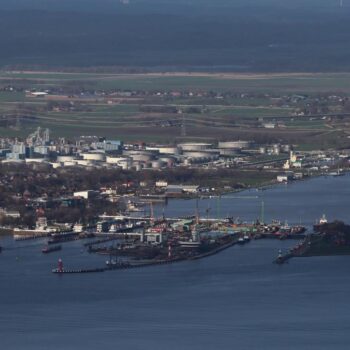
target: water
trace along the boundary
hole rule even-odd
[[[295,242],[266,240],[254,241],[244,246],[236,246],[203,260],[125,271],[114,271],[98,274],[57,276],[50,273],[50,269],[56,265],[57,258],[61,255],[67,267],[98,266],[104,263],[104,257],[89,255],[83,250],[81,241],[64,244],[62,252],[43,255],[40,251],[44,241],[29,241],[14,244],[8,237],[0,241],[7,249],[0,256],[0,329],[1,349],[55,350],[60,349],[186,349],[196,350],[203,349],[347,349],[350,338],[350,315],[347,308],[348,301],[350,257],[321,257],[293,259],[289,264],[278,266],[271,263],[279,248],[286,249]],[[264,196],[266,217],[287,219],[289,223],[302,221],[310,224],[324,212],[330,218],[348,219],[350,177],[319,178],[256,193],[260,198],[248,200],[226,199],[222,209],[248,220],[253,220],[259,215],[261,196]],[[170,203],[166,210],[167,215],[187,214],[195,208],[195,201],[179,201]],[[200,201],[200,209],[205,211],[207,203]],[[9,249],[20,245],[20,249]]]

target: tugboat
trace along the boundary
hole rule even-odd
[[[45,254],[51,253],[52,252],[59,251],[63,248],[62,247],[61,245],[57,245],[55,246],[50,246],[52,247],[47,246],[42,249],[42,253]]]

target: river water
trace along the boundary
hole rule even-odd
[[[350,340],[350,312],[349,299],[350,279],[350,257],[321,257],[292,259],[289,264],[277,266],[271,263],[280,248],[285,249],[296,243],[290,241],[262,240],[254,241],[244,246],[235,246],[217,255],[201,260],[127,271],[114,271],[97,274],[56,276],[50,273],[60,255],[67,267],[97,267],[104,263],[104,257],[86,254],[80,241],[64,244],[62,252],[43,255],[41,251],[44,241],[31,241],[15,243],[9,238],[2,238],[0,244],[6,248],[0,256],[0,349],[48,350],[53,349],[150,349],[154,350],[201,349],[348,349]],[[310,225],[324,213],[331,219],[348,219],[350,208],[350,176],[334,178],[318,178],[285,186],[278,186],[265,191],[245,191],[238,196],[260,197],[248,199],[227,198],[223,200],[199,201],[199,208],[202,213],[209,207],[211,216],[230,214],[248,221],[256,219],[260,214],[261,200],[265,203],[265,220],[276,218],[293,223],[301,222]],[[165,215],[186,215],[195,211],[195,201],[171,201],[165,209]]]

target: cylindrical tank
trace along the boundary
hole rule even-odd
[[[207,143],[181,143],[183,144],[179,144],[178,146],[183,152],[186,151],[202,151],[210,148],[214,145]]]
[[[76,160],[76,164],[78,165],[85,166],[89,166],[93,164],[90,160]]]
[[[133,164],[133,168],[134,167],[136,171],[141,171],[143,167],[142,168],[142,164],[138,162],[134,162]]]
[[[175,163],[175,159],[171,157],[162,157],[158,159],[165,163],[168,167],[172,167]]]
[[[65,167],[68,166],[76,166],[77,165],[77,161],[65,161],[67,162],[63,162],[63,164]]]
[[[147,150],[123,150],[123,155],[131,156],[132,155],[138,154],[149,155],[153,155],[159,152],[155,151]]]
[[[233,149],[243,149],[251,147],[252,143],[251,141],[245,141],[240,140],[236,141],[222,141],[218,143],[218,148]]]
[[[27,163],[44,163],[46,160],[43,158],[26,158],[25,161]]]
[[[107,156],[106,159],[106,163],[111,164],[117,164],[122,161],[125,161],[126,159],[130,159],[129,157],[121,156]]]
[[[291,151],[291,147],[288,143],[287,145],[283,145],[283,151],[288,153],[289,152]]]
[[[260,147],[259,150],[260,153],[262,154],[266,154],[266,147]]]
[[[274,146],[273,144],[273,152],[275,155],[279,155],[280,153],[281,148],[279,144],[275,144]]]
[[[158,145],[156,146],[150,146],[146,147],[146,150],[156,152],[160,154],[164,154],[177,155],[179,152],[179,150],[177,146]]]
[[[132,160],[129,158],[125,158],[125,159],[119,162],[118,165],[123,168],[121,169],[127,170],[131,168],[132,164]]]
[[[79,154],[83,157],[84,160],[103,161],[105,160],[105,154],[101,153],[93,153],[87,152],[89,153],[83,153]]]
[[[175,155],[179,154],[179,150],[177,146],[161,146],[163,147],[159,147],[158,150],[160,154],[168,154]]]
[[[152,154],[144,154],[140,153],[142,154],[130,154],[130,156],[133,160],[134,161],[147,162],[153,159],[154,158]]]
[[[75,157],[73,156],[57,156],[57,162],[63,162],[74,161]]]
[[[157,169],[161,169],[164,164],[161,160],[155,160],[157,161],[152,161],[151,164],[152,168]]]
[[[200,151],[185,151],[184,153],[183,151],[183,156],[187,157],[188,158],[211,158],[215,156],[215,153],[214,156],[212,152]]]
[[[229,157],[237,156],[239,154],[239,150],[235,149],[220,149],[220,156],[224,156]]]

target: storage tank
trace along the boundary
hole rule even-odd
[[[61,167],[61,163],[57,162],[52,162],[50,163],[53,169],[57,169],[57,168]]]
[[[83,157],[84,160],[99,161],[104,161],[105,159],[105,154],[103,153],[93,153],[87,152],[89,153],[83,153],[79,154]]]
[[[208,143],[180,143],[182,144],[178,144],[178,146],[183,152],[186,151],[202,151],[207,149],[212,148],[213,145]]]
[[[266,147],[260,147],[259,150],[260,154],[266,154]]]
[[[107,156],[106,159],[106,163],[109,164],[117,164],[122,161],[125,161],[127,159],[131,159],[131,158],[123,156]]]
[[[130,158],[134,159],[132,160],[134,161],[147,162],[155,158],[154,157],[152,154],[147,154],[141,153],[139,154],[130,154]]]
[[[75,159],[75,157],[73,156],[57,156],[57,162],[65,162],[74,161]]]
[[[239,155],[239,150],[235,149],[220,149],[220,156],[233,157]]]
[[[78,165],[85,166],[89,166],[93,164],[91,161],[87,160],[76,160],[76,164]]]
[[[251,141],[245,141],[240,140],[236,141],[222,141],[218,143],[218,148],[225,149],[242,149],[251,147],[252,143]]]
[[[124,170],[127,170],[131,168],[132,164],[132,160],[130,158],[126,158],[122,160],[117,164]]]
[[[291,150],[291,146],[289,145],[283,145],[283,151],[287,153],[289,153]]]
[[[216,154],[208,151],[185,151],[184,153],[183,151],[183,156],[187,157],[188,158],[204,158],[208,159],[215,158]]]
[[[165,146],[163,147],[159,147],[158,150],[160,154],[166,154],[177,155],[179,154],[179,150],[177,146]]]
[[[154,150],[155,151],[147,150],[123,150],[123,155],[130,156],[137,154],[150,155],[154,155],[158,153],[158,152]]]
[[[280,153],[281,148],[279,144],[275,144],[274,146],[273,144],[272,150],[273,148],[273,152],[275,155],[279,155]]]
[[[43,163],[47,160],[43,158],[26,158],[25,161],[27,163]]]
[[[76,166],[77,165],[77,161],[65,161],[67,162],[63,162],[63,164],[65,167],[68,166]]]
[[[151,163],[151,167],[155,169],[161,169],[164,165],[164,163],[160,160],[155,160],[157,161],[152,161]]]
[[[146,150],[151,151],[162,154],[166,154],[177,155],[179,152],[179,150],[177,146],[159,145],[155,146],[148,146],[147,145]]]
[[[168,167],[172,167],[175,163],[175,159],[171,157],[162,157],[158,159],[165,163]]]
[[[140,162],[133,162],[133,167],[134,167],[136,171],[140,171],[142,170],[143,166]]]

